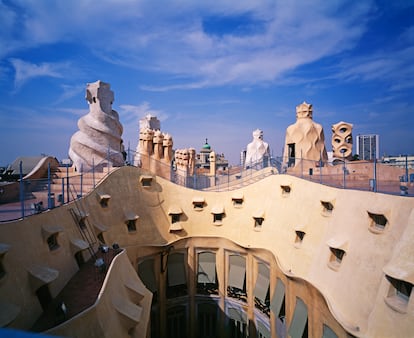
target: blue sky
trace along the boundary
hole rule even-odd
[[[89,111],[85,96],[86,83],[100,80],[110,83],[116,97],[112,108],[119,113],[124,130],[123,143],[135,151],[139,136],[138,121],[149,112],[161,119],[161,129],[173,136],[174,148],[194,147],[200,150],[206,137],[214,150],[225,155],[233,165],[238,163],[240,153],[252,139],[253,130],[261,128],[274,156],[281,155],[286,128],[295,122],[295,107],[304,101],[313,104],[314,120],[324,127],[327,151],[331,151],[331,125],[341,121],[354,124],[353,134],[380,134],[380,154],[414,154],[414,0],[346,1],[224,0],[220,1],[166,0],[59,1],[47,0],[0,0],[0,165],[6,165],[19,156],[54,155],[60,160],[67,157],[71,136],[78,130],[77,120]]]

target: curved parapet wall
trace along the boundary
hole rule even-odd
[[[150,318],[150,308],[152,296],[151,292],[147,290],[132,267],[125,252],[122,252],[115,257],[113,263],[110,267],[97,300],[94,305],[70,320],[50,330],[45,333],[59,336],[82,337],[128,337],[133,330],[134,332],[133,338],[145,338]]]
[[[82,170],[86,171],[90,169],[94,166],[99,166],[104,161],[110,160],[112,166],[122,166],[124,163],[124,149],[121,136],[123,131],[123,128],[119,120],[118,113],[112,109],[112,105],[114,98],[114,94],[110,89],[110,85],[101,81],[88,84],[86,91],[86,98],[89,104],[90,110],[88,114],[80,118],[78,122],[79,130],[72,136],[70,144],[69,155],[78,171]]]

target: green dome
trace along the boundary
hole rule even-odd
[[[207,141],[207,138],[206,141],[204,145],[203,144],[203,149],[207,149],[210,150],[211,148]]]

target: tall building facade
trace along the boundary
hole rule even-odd
[[[372,160],[377,159],[378,161],[380,157],[379,144],[379,134],[369,134],[367,135],[358,135],[356,139],[356,152],[360,160]]]

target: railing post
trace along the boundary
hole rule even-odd
[[[322,156],[322,151],[320,151],[320,160],[319,164],[320,174],[320,184],[322,184],[322,169],[323,165]]]
[[[21,160],[19,165],[20,177],[20,194],[21,210],[22,218],[26,217],[25,216],[25,210],[24,197],[24,190],[23,173],[22,166],[22,162]]]
[[[93,182],[93,186],[95,190],[95,171],[94,158],[92,158],[92,170]]]
[[[67,187],[66,191],[67,195],[67,202],[68,204],[70,200],[69,191],[69,166],[70,165],[66,164],[66,173],[67,183],[66,181]]]
[[[301,151],[301,178],[303,178],[303,159],[302,148]]]
[[[80,177],[80,197],[84,196],[83,195],[83,164],[81,164]]]
[[[62,179],[62,185],[61,204],[64,204],[65,196],[65,186],[64,182],[65,178],[63,176]]]
[[[345,190],[346,186],[346,168],[345,159],[344,155],[345,151],[342,151],[343,159],[343,187]]]
[[[50,165],[50,161],[48,164],[48,209],[50,209],[52,208],[51,193],[51,178]]]
[[[408,173],[408,156],[406,153],[405,158],[405,182],[409,183],[407,182],[409,182]]]
[[[377,192],[377,168],[376,159],[374,156],[374,180],[373,191],[376,192]]]

